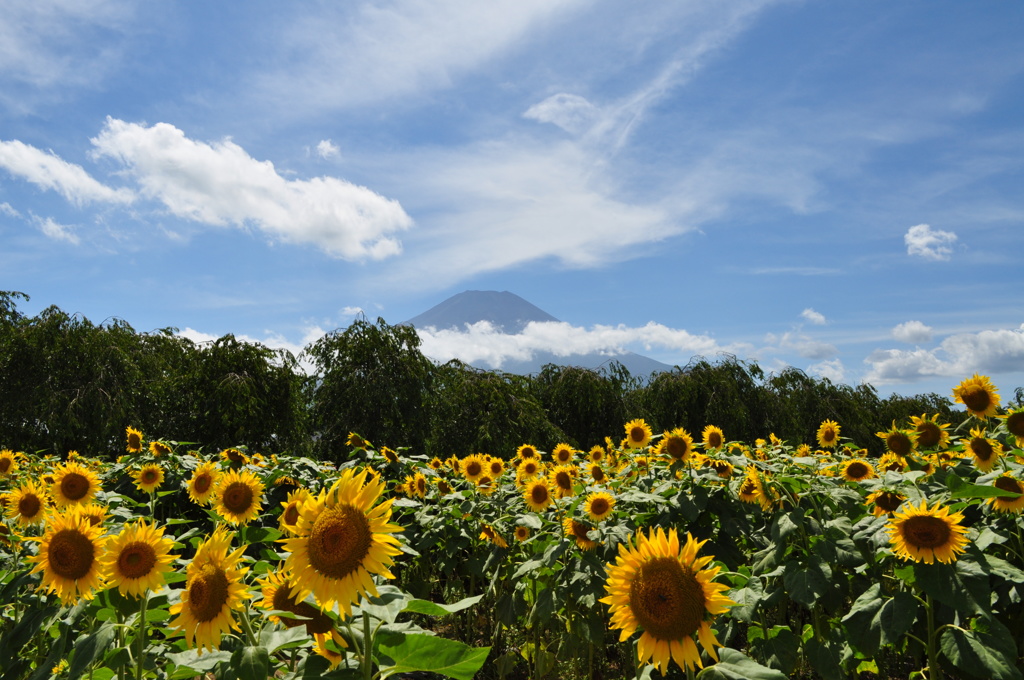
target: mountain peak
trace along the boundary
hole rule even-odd
[[[515,294],[508,291],[479,291],[469,290],[457,294],[404,323],[419,328],[432,327],[439,330],[446,329],[465,330],[466,325],[488,320],[499,332],[510,334],[520,334],[530,321],[559,321],[556,318]]]

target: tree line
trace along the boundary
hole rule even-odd
[[[199,442],[208,449],[244,446],[265,453],[286,453],[338,461],[349,455],[348,436],[353,431],[377,445],[443,458],[482,452],[509,458],[523,442],[548,450],[561,441],[583,450],[621,436],[624,422],[643,417],[657,432],[683,426],[697,441],[706,424],[721,427],[727,439],[748,442],[774,434],[789,443],[814,443],[817,427],[826,419],[836,421],[853,444],[879,456],[885,446],[876,433],[905,423],[911,415],[936,414],[957,426],[966,414],[937,393],[882,398],[871,385],[847,386],[791,368],[768,375],[754,362],[727,357],[693,359],[688,365],[650,376],[634,376],[616,362],[600,370],[548,365],[532,377],[477,369],[456,360],[438,364],[423,355],[415,328],[362,318],[307,345],[300,356],[226,335],[210,343],[195,343],[170,328],[140,333],[119,318],[95,323],[52,306],[31,317],[17,310],[24,293],[0,292],[0,447],[65,455],[72,449],[89,456],[115,457],[123,453],[126,427],[140,428],[148,437],[177,442]]]

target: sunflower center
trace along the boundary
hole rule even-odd
[[[711,463],[711,467],[715,470],[718,476],[726,478],[731,476],[732,470],[731,464],[726,461],[720,461],[716,460]]]
[[[996,479],[993,484],[997,488],[1014,493],[1024,493],[1024,487],[1016,480],[1011,477],[1002,476]]]
[[[232,463],[239,463],[243,462],[242,454],[240,451],[233,449],[229,449],[226,451],[228,460]]]
[[[139,435],[135,433],[128,434],[128,445],[132,450],[136,451],[141,448],[141,439]]]
[[[70,580],[77,580],[87,575],[93,565],[95,557],[95,546],[88,536],[75,529],[63,529],[55,534],[50,540],[47,560],[52,571],[62,578]]]
[[[328,633],[333,627],[333,622],[329,617],[311,605],[305,602],[295,602],[290,595],[291,584],[286,582],[277,588],[272,599],[272,607],[277,610],[290,612],[306,620],[300,620],[281,616],[281,622],[285,627],[290,628],[300,625],[305,624],[307,633],[312,634],[321,634]]]
[[[548,489],[543,484],[536,484],[530,489],[531,498],[534,504],[540,505],[548,501],[549,497]]]
[[[951,530],[947,522],[940,518],[932,516],[921,515],[908,518],[903,525],[903,533],[905,540],[917,548],[932,549],[947,545],[951,536]]]
[[[209,489],[212,482],[212,476],[207,473],[201,473],[193,482],[193,489],[198,494],[205,494]]]
[[[369,552],[372,542],[371,528],[364,514],[354,506],[343,504],[322,512],[313,525],[308,541],[309,562],[319,573],[331,578],[340,579],[355,571]]]
[[[18,504],[18,511],[21,516],[27,518],[33,518],[38,514],[42,507],[41,499],[35,494],[28,493],[20,498]]]
[[[677,558],[666,556],[649,559],[638,570],[631,584],[629,598],[630,607],[641,627],[658,640],[680,640],[695,633],[704,619],[706,608],[706,599],[703,588],[691,569],[680,564]]]
[[[898,495],[891,492],[884,492],[875,497],[875,505],[887,513],[893,513],[899,508],[902,503],[902,498]]]
[[[603,470],[600,466],[596,466],[591,469],[591,476],[596,482],[600,482],[604,480],[605,476]]]
[[[913,448],[912,440],[904,433],[900,432],[890,433],[886,440],[889,450],[898,455],[905,456],[911,452]]]
[[[537,471],[537,465],[531,462],[524,465],[523,470],[524,474],[533,476]]]
[[[918,433],[918,443],[924,448],[930,448],[936,446],[941,440],[942,429],[932,421],[924,421],[917,425],[916,430]]]
[[[682,438],[676,437],[671,437],[666,440],[665,450],[672,459],[680,460],[684,458],[688,451],[688,447],[686,443]]]
[[[480,463],[476,461],[471,461],[466,467],[466,475],[473,477],[480,475],[482,472],[482,467]]]
[[[563,490],[571,490],[573,487],[571,475],[563,470],[555,474],[555,482],[558,487]]]
[[[986,462],[991,459],[994,453],[994,449],[986,439],[982,438],[975,438],[970,442],[970,447],[975,456],[981,461]]]
[[[12,463],[12,459],[5,457],[0,457],[0,474],[6,474],[10,468]]]
[[[608,500],[602,497],[598,497],[592,501],[590,509],[592,514],[597,516],[601,516],[609,511],[609,505]]]
[[[822,433],[821,438],[824,442],[831,443],[836,440],[836,434],[834,430],[830,428],[826,428]]]
[[[142,476],[142,483],[147,485],[156,483],[159,476],[157,471],[149,469],[143,471]]]
[[[630,441],[635,442],[640,442],[644,440],[646,435],[645,430],[641,427],[635,426],[629,430],[629,437]]]
[[[707,440],[707,445],[712,448],[720,448],[723,443],[723,439],[721,434],[715,431],[709,433]]]
[[[1024,411],[1018,411],[1010,414],[1006,419],[1006,425],[1009,432],[1019,438],[1024,436]]]
[[[739,493],[747,496],[755,494],[757,490],[757,486],[755,482],[748,478],[742,484],[739,490]]]
[[[868,474],[868,470],[867,465],[858,461],[850,463],[847,469],[847,475],[852,478],[856,479],[860,479],[864,477]]]
[[[80,500],[86,496],[90,487],[89,480],[82,474],[75,472],[71,472],[64,475],[60,484],[60,490],[64,497],[71,501],[76,501]]]
[[[141,540],[128,545],[121,551],[117,562],[120,573],[126,578],[131,579],[141,578],[149,574],[155,566],[157,557],[155,551],[151,545]]]
[[[286,525],[290,526],[294,526],[297,524],[299,517],[298,503],[292,502],[287,505],[283,514],[283,520]]]
[[[990,394],[984,387],[978,386],[972,386],[965,389],[960,393],[960,397],[967,408],[971,411],[980,413],[989,409],[992,402],[992,398]]]
[[[226,509],[235,514],[243,514],[250,510],[252,506],[254,496],[253,491],[248,485],[243,482],[232,482],[225,490],[223,494],[223,504]]]
[[[208,563],[201,567],[198,573],[189,582],[187,588],[187,598],[189,609],[196,620],[201,623],[211,621],[219,615],[229,600],[229,585],[227,577],[224,571],[213,564]]]
[[[571,532],[575,538],[588,539],[589,527],[575,520],[572,520],[571,525]]]

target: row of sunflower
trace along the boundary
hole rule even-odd
[[[127,454],[111,464],[71,454],[65,462],[0,451],[8,532],[8,569],[1,585],[0,669],[6,677],[188,677],[212,671],[217,677],[382,677],[419,668],[455,678],[646,676],[653,670],[714,678],[849,677],[864,670],[885,677],[942,677],[943,671],[977,677],[1016,678],[1024,612],[1024,546],[1020,530],[1023,412],[998,413],[998,393],[986,378],[975,375],[953,391],[974,417],[960,433],[924,413],[879,434],[890,451],[873,460],[832,421],[823,421],[813,445],[768,438],[750,444],[730,440],[712,424],[696,440],[681,427],[655,435],[642,419],[626,423],[623,436],[580,451],[562,442],[546,452],[526,443],[508,459],[484,454],[430,460],[406,450],[377,449],[356,434],[350,437],[351,456],[341,471],[306,459],[227,449],[211,460],[187,444],[147,439],[128,427]]]

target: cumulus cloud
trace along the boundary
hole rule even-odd
[[[918,348],[913,350],[881,349],[872,352],[864,361],[870,367],[864,380],[877,384],[886,384],[917,381],[932,377],[963,377],[974,373],[993,374],[1008,372],[1020,372],[1024,366],[1024,323],[1018,329],[985,330],[980,332],[951,335],[942,341],[939,347],[929,350]]]
[[[316,152],[319,157],[325,159],[331,158],[339,155],[340,151],[339,147],[329,139],[319,141],[316,147]]]
[[[109,118],[103,130],[92,142],[97,156],[114,158],[125,165],[127,175],[139,183],[142,195],[161,201],[173,215],[211,226],[255,226],[269,236],[287,242],[313,245],[332,255],[348,259],[380,259],[401,252],[401,242],[392,234],[409,228],[413,222],[398,202],[335,177],[320,177],[307,180],[288,180],[281,176],[270,161],[258,161],[229,139],[209,144],[187,138],[183,132],[170,124],[159,123],[150,127]]]
[[[805,308],[801,314],[801,317],[807,321],[815,325],[826,325],[826,319],[824,315],[816,311],[812,308]]]
[[[845,377],[845,369],[843,364],[840,359],[836,359],[826,360],[809,366],[808,371],[810,374],[825,378],[834,383],[842,383]]]
[[[895,326],[892,330],[892,337],[899,341],[911,344],[917,344],[931,342],[933,328],[917,320],[912,320]]]
[[[76,245],[80,244],[80,240],[71,227],[57,223],[50,217],[45,218],[34,217],[34,221],[39,228],[48,238],[59,241],[64,241]]]
[[[297,342],[291,341],[281,334],[268,330],[263,338],[256,338],[246,334],[235,335],[235,339],[241,342],[263,345],[272,349],[286,350],[299,360],[299,367],[307,373],[313,373],[313,366],[302,353],[305,347],[326,335],[327,331],[319,326],[311,326],[304,329],[302,338]],[[176,334],[180,337],[186,338],[197,344],[212,343],[222,337],[187,327]]]
[[[601,113],[597,107],[581,96],[565,93],[560,93],[551,96],[529,108],[522,116],[544,123],[550,123],[562,128],[568,132],[576,134],[586,130],[596,121]]]
[[[933,231],[928,224],[919,224],[909,228],[904,238],[908,254],[912,256],[919,256],[929,260],[942,261],[949,260],[952,253],[951,245],[958,239],[956,233],[938,230]]]
[[[559,357],[581,354],[597,353],[611,356],[624,353],[632,346],[642,347],[646,350],[657,348],[680,352],[687,355],[712,355],[735,348],[719,346],[715,340],[707,336],[691,334],[684,330],[674,329],[652,322],[640,327],[597,325],[589,329],[562,322],[530,322],[519,334],[505,334],[485,320],[468,326],[464,330],[424,328],[416,330],[422,340],[421,351],[438,362],[457,358],[467,363],[483,363],[497,370],[507,360],[529,361],[537,352],[549,352]]]
[[[87,203],[104,202],[126,204],[132,202],[134,195],[130,190],[122,188],[114,189],[106,186],[93,178],[81,166],[67,162],[52,153],[46,152],[16,140],[0,142],[0,166],[14,176],[19,177],[42,188],[58,192],[73,204],[80,206]]]

